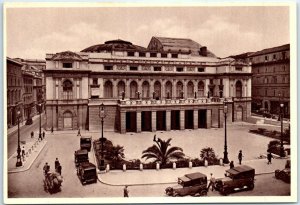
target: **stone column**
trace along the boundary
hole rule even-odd
[[[247,86],[248,92],[247,93],[247,97],[251,97],[251,88],[252,80],[250,77],[247,81]]]
[[[137,117],[136,116],[136,121],[137,125],[136,123],[137,127],[136,125],[137,128],[137,131],[138,133],[141,132],[141,111],[137,111],[136,115]]]
[[[204,95],[206,98],[209,90],[208,84],[209,86],[210,80],[209,79],[205,79],[205,84]],[[212,96],[212,94],[209,95]]]
[[[194,117],[194,121],[193,119],[194,125],[194,127],[193,125],[194,129],[198,129],[198,109],[194,109],[193,111]]]
[[[166,131],[170,131],[171,129],[171,110],[166,110]]]
[[[211,128],[211,111],[209,108],[206,113],[206,122],[207,128]]]
[[[185,128],[185,110],[180,110],[180,130],[184,130]]]
[[[121,111],[120,114],[120,130],[121,134],[125,134],[126,132],[126,112],[125,111]]]
[[[156,130],[156,114],[157,116],[156,111],[152,111],[151,113],[152,117],[151,115],[152,123],[151,121],[152,125],[151,123],[152,127],[151,125],[152,129],[152,132],[155,132]]]

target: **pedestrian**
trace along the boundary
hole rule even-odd
[[[50,170],[50,167],[47,162],[46,162],[43,168],[44,174],[46,176]]]
[[[31,134],[31,138],[34,138],[34,132],[32,130]]]
[[[77,136],[81,136],[80,129],[79,127]]]
[[[59,164],[57,168],[57,172],[58,172],[60,176],[61,174],[62,168],[63,167]]]
[[[53,125],[51,128],[51,132],[52,134],[54,130],[53,129]]]
[[[214,191],[215,183],[215,178],[214,178],[212,173],[209,174],[211,175],[209,184],[207,189],[208,191],[211,185],[211,191]]]
[[[241,166],[242,158],[244,157],[242,153],[242,150],[240,150],[238,156],[239,163]]]
[[[270,151],[267,156],[268,162],[267,164],[273,164],[271,162],[272,158],[274,158],[272,154],[271,153]]]
[[[60,163],[58,159],[59,158],[56,158],[55,163],[55,170],[57,170],[57,168],[60,164]]]
[[[230,163],[230,169],[234,168],[234,162],[232,160]]]
[[[43,131],[43,140],[45,137],[45,131]]]
[[[127,184],[124,188],[124,197],[129,197],[129,192]]]
[[[23,146],[21,151],[23,160],[24,160],[25,156],[25,147]]]

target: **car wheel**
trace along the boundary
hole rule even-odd
[[[248,187],[249,190],[253,190],[254,188],[254,184],[249,184]]]
[[[222,192],[223,195],[228,196],[226,195],[230,194],[231,190],[230,192],[230,189],[223,189]]]
[[[200,192],[200,196],[207,196],[207,191],[205,190],[201,190]]]

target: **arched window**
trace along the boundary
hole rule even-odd
[[[180,81],[178,81],[176,85],[176,96],[177,98],[181,98],[181,94],[183,91],[183,83]]]
[[[161,85],[159,81],[156,81],[154,84],[155,98],[156,98],[160,99],[161,97]]]
[[[236,84],[236,97],[242,97],[242,85],[241,81],[237,81]]]
[[[189,98],[193,98],[194,96],[194,85],[190,80],[187,85],[187,97]]]
[[[118,94],[119,98],[122,98],[122,94],[124,91],[124,96],[125,94],[125,83],[122,81],[120,81],[117,86],[118,88]]]
[[[149,98],[150,96],[150,86],[148,82],[146,81],[144,81],[142,85],[142,98]]]
[[[73,99],[73,85],[72,81],[68,80],[65,80],[63,83],[63,99]]]
[[[138,97],[137,94],[138,91],[137,84],[135,81],[132,81],[130,84],[130,98],[137,98]]]
[[[113,96],[113,86],[111,81],[106,81],[104,85],[104,98],[112,98]]]
[[[204,82],[202,81],[201,80],[198,84],[198,96],[200,97],[204,97],[205,96],[204,93]]]
[[[172,83],[169,81],[167,81],[165,85],[165,94],[166,96],[164,97],[169,98],[167,97],[172,98]]]

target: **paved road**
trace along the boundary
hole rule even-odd
[[[20,141],[23,141],[30,140],[31,136],[31,132],[34,131],[35,133],[35,137],[38,137],[39,127],[39,116],[34,122],[33,120],[33,124],[29,125],[25,125],[20,128]],[[16,131],[12,133],[7,136],[8,153],[7,158],[8,158],[16,151],[17,147],[18,138],[18,134],[17,129]],[[45,124],[46,122],[45,118],[46,119],[44,114],[42,114],[42,128]]]

